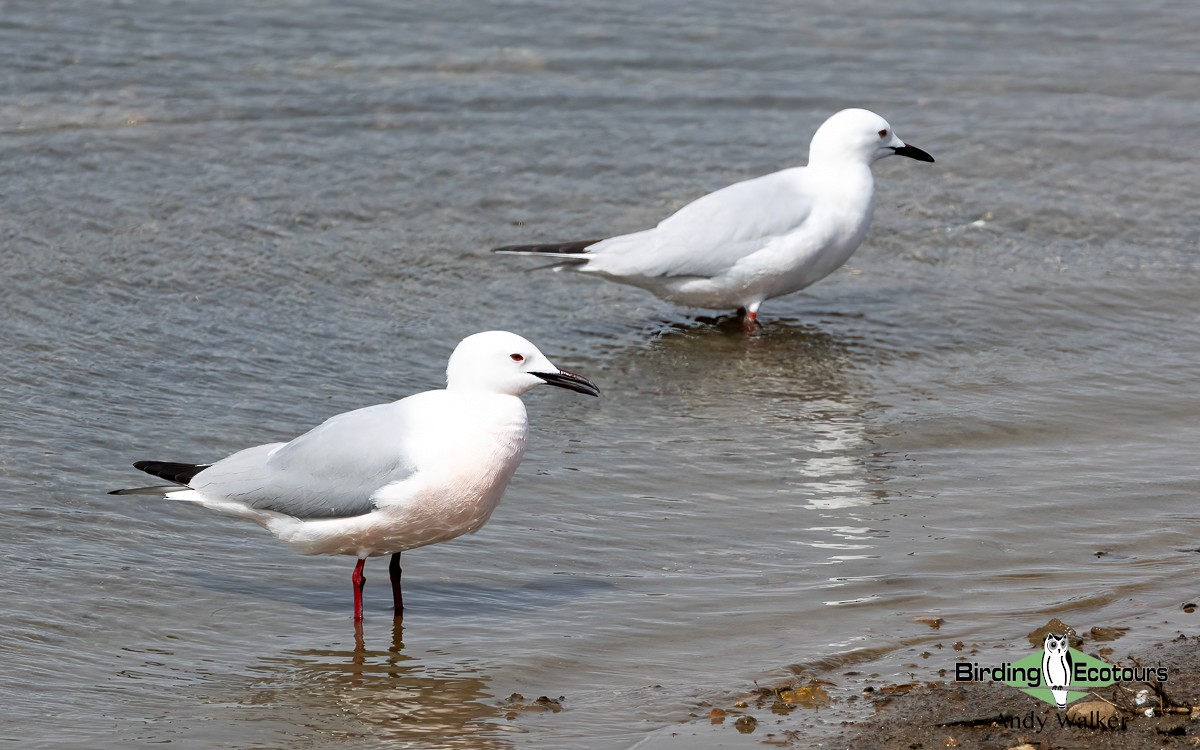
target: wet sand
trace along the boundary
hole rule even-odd
[[[1122,682],[1094,690],[1061,710],[999,682],[954,682],[952,666],[943,680],[903,683],[880,681],[869,675],[860,693],[852,694],[828,681],[811,677],[763,687],[729,705],[698,708],[696,724],[710,724],[717,732],[679,732],[674,740],[690,735],[706,747],[814,747],[891,750],[913,750],[917,748],[957,748],[987,750],[1070,750],[1124,748],[1194,747],[1200,745],[1200,636],[1179,632],[1173,637],[1126,652],[1112,641],[1124,634],[1125,628],[1094,628],[1071,640],[1074,648],[1120,667],[1166,667],[1169,679],[1162,682]],[[957,644],[963,649],[955,659],[989,661],[990,646]]]
[[[1190,708],[1200,704],[1200,653],[1197,636],[1180,635],[1174,640],[1157,644],[1120,662],[1169,665],[1170,679],[1159,686],[1170,703],[1165,705],[1156,694],[1144,706],[1133,705],[1137,691],[1154,689],[1147,683],[1125,683],[1094,691],[1099,700],[1083,698],[1062,711],[999,683],[946,683],[919,687],[903,693],[871,699],[877,714],[839,733],[828,746],[888,750],[908,750],[915,747],[1007,748],[1059,748],[1064,749],[1193,747],[1200,743],[1200,714]],[[1141,712],[1154,706],[1154,716],[1148,717]]]

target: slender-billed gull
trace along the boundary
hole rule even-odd
[[[152,461],[135,462],[134,467],[177,484],[115,491],[110,494],[152,494],[195,502],[210,509],[255,521],[302,554],[346,554],[359,558],[353,574],[355,623],[362,621],[363,566],[367,557],[391,554],[390,571],[396,618],[403,616],[399,560],[402,551],[449,540],[480,529],[490,517],[523,456],[527,433],[527,414],[519,395],[543,383],[598,397],[599,389],[585,377],[556,367],[530,341],[509,332],[494,331],[475,334],[461,341],[448,360],[446,388],[340,414],[287,443],[274,443],[248,448],[210,465]]]
[[[757,312],[765,300],[795,292],[820,280],[844,264],[866,237],[874,208],[873,162],[895,154],[930,163],[935,160],[927,153],[898,139],[887,120],[864,109],[845,109],[826,120],[811,139],[808,166],[791,168],[734,184],[693,201],[651,229],[604,239],[563,243],[503,246],[493,250],[497,253],[556,257],[580,271],[643,288],[669,301],[688,306],[745,311],[748,328],[757,325]]]

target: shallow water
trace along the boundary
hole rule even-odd
[[[908,649],[932,637],[918,615],[945,617],[938,639],[1006,643],[1023,654],[1025,633],[1054,616],[1085,627],[1177,607],[1196,595],[1200,340],[1200,176],[1193,165],[1200,97],[1195,3],[1090,3],[1085,10],[1034,3],[860,3],[668,4],[395,4],[370,2],[7,3],[0,14],[0,252],[4,257],[0,452],[2,653],[0,739],[49,746],[171,742],[176,747],[624,747],[667,739],[705,700],[727,701],[754,683],[802,671],[854,688],[845,666],[909,680]],[[287,438],[338,412],[440,385],[446,355],[463,335],[498,326],[527,335],[555,361],[597,380],[605,398],[536,391],[526,398],[534,428],[530,450],[494,520],[478,535],[405,555],[409,618],[393,633],[383,562],[369,564],[364,645],[357,650],[349,617],[351,560],[297,557],[256,527],[180,504],[103,494],[138,482],[133,459],[210,460],[251,444]],[[879,205],[871,237],[845,269],[800,295],[767,303],[763,335],[747,339],[730,320],[713,324],[637,291],[484,253],[492,245],[631,232],[720,185],[801,162],[813,129],[843,106],[872,107],[938,164],[891,159],[876,166]],[[728,729],[693,744],[749,741]],[[564,697],[561,712],[538,710],[539,696]]]

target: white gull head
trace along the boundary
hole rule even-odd
[[[920,149],[907,145],[897,137],[887,120],[875,113],[864,109],[853,108],[840,111],[826,120],[815,133],[810,144],[809,165],[856,163],[868,165],[880,159],[894,155],[900,155],[926,162],[934,162],[932,156]]]
[[[592,382],[576,374],[556,367],[531,342],[520,336],[506,331],[488,331],[469,336],[461,341],[450,357],[447,368],[447,391],[474,391],[519,396],[537,385],[548,384],[595,396],[599,396],[599,390]]]

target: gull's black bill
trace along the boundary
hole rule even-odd
[[[894,148],[895,155],[905,156],[919,161],[931,163],[935,161],[931,155],[923,150],[910,145]]]
[[[532,373],[547,383],[561,388],[594,396],[600,396],[599,388],[585,377],[566,370],[561,370],[556,373]]]

